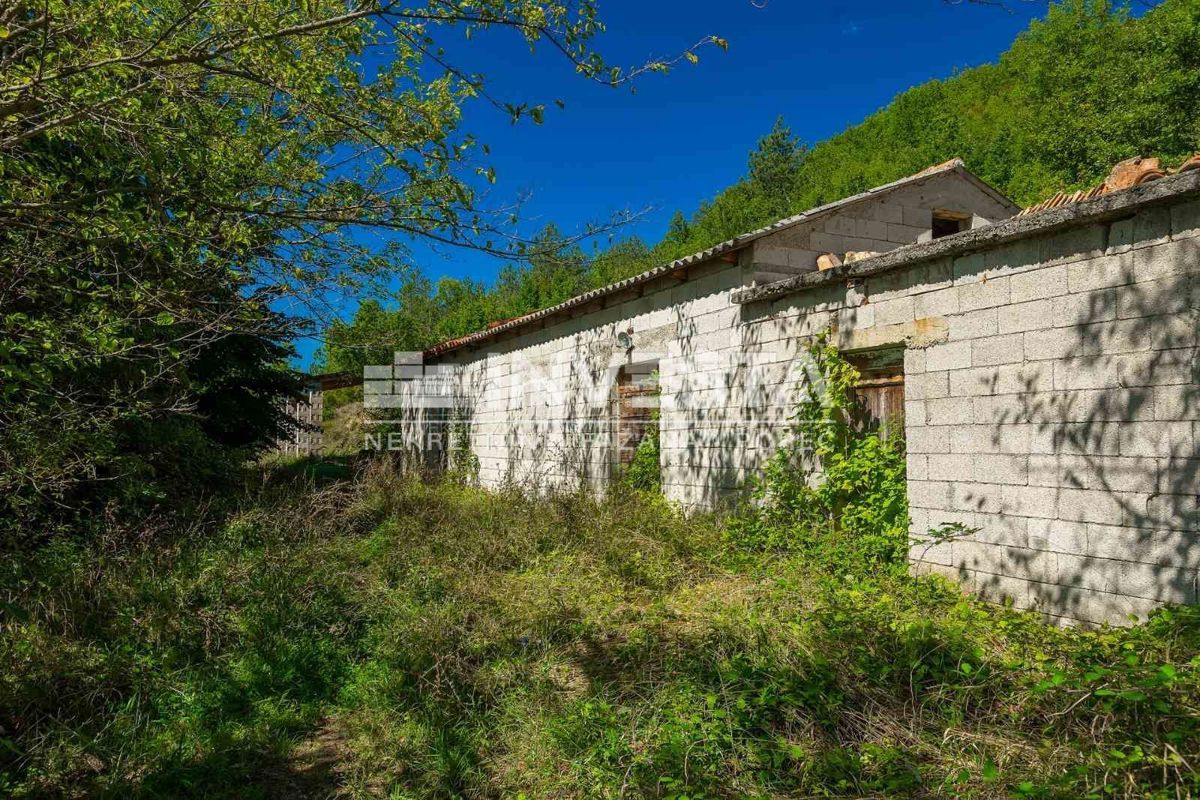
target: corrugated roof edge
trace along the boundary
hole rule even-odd
[[[927,261],[974,252],[1034,235],[1080,225],[1117,219],[1142,207],[1165,202],[1189,194],[1200,194],[1200,169],[1195,169],[1115,192],[1014,217],[1002,222],[937,239],[931,242],[908,245],[878,256],[821,272],[810,272],[786,280],[733,292],[731,300],[739,305],[772,299],[822,285],[870,276]]]
[[[737,250],[760,238],[831,212],[869,199],[883,193],[949,172],[957,172],[1017,214],[1020,208],[1000,192],[970,172],[961,158],[955,158],[911,175],[852,196],[835,201],[780,220],[772,224],[735,237],[693,254],[668,263],[615,283],[595,289],[548,308],[492,325],[486,329],[435,344],[424,351],[424,357],[430,358],[491,338],[505,332],[647,282],[675,271]]]

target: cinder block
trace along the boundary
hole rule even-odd
[[[1079,522],[1108,523],[1119,523],[1127,513],[1126,501],[1135,501],[1135,498],[1127,498],[1124,493],[1119,493],[1103,490],[1073,489],[1058,489],[1058,519]]]
[[[955,340],[974,339],[996,335],[998,328],[998,309],[992,308],[957,315],[950,317],[950,339]]]
[[[915,320],[914,307],[914,297],[899,297],[875,304],[876,325],[884,325],[907,322]]]
[[[1195,452],[1192,434],[1192,425],[1187,422],[1157,422],[1131,422],[1122,424],[1119,429],[1119,446],[1121,456],[1144,456],[1166,458]]]
[[[965,582],[976,595],[983,600],[1002,605],[1009,605],[1018,609],[1027,607],[1029,600],[1029,582],[1022,579],[981,571],[969,571]]]
[[[1195,384],[1179,384],[1153,388],[1154,419],[1162,421],[1180,421],[1187,420],[1194,421],[1200,418],[1200,388]]]
[[[976,339],[972,343],[972,365],[979,367],[1021,362],[1025,357],[1022,334],[1011,334],[1002,336],[992,336]],[[952,319],[952,331],[954,330]]]
[[[1068,290],[1067,269],[1065,264],[1041,269],[1037,269],[1011,276],[1010,281],[1011,302],[1016,303],[1050,298],[1066,294]]]
[[[997,394],[999,382],[998,367],[982,367],[969,369],[955,370],[949,374],[949,395],[957,397],[970,397]]]
[[[1085,326],[1094,323],[1116,319],[1118,310],[1118,289],[1098,289],[1054,298],[1052,302],[1052,325],[1057,328]]]
[[[952,272],[956,285],[968,285],[987,280],[986,272],[987,266],[984,253],[974,253],[958,257],[953,260]]]
[[[1194,200],[1186,203],[1176,204],[1171,207],[1171,227],[1172,237],[1176,239],[1196,237],[1200,237],[1200,200]]]
[[[1119,253],[1079,262],[1068,265],[1068,289],[1070,293],[1086,292],[1111,287],[1128,285],[1134,281],[1132,253]]]
[[[1009,277],[1003,277],[984,281],[964,282],[958,285],[960,312],[965,312],[1006,305],[1010,302],[1009,297]]]
[[[974,458],[968,454],[936,454],[928,456],[928,473],[929,479],[937,481],[961,481],[970,479],[972,473]]]
[[[1003,485],[1001,493],[1002,502],[1005,513],[1028,517],[1033,517],[1050,519],[1056,517],[1056,510],[1057,488],[1015,485]]]
[[[1083,227],[1069,229],[1041,238],[1041,261],[1048,266],[1055,264],[1077,262],[1101,257],[1104,251],[1107,235],[1106,224],[1092,224]]]
[[[916,319],[922,319],[930,317],[947,316],[959,313],[959,295],[956,288],[945,288],[920,294],[914,298],[914,315]]]
[[[978,454],[973,457],[973,468],[972,473],[974,482],[1011,485],[1024,485],[1028,482],[1029,466],[1029,458],[1023,455],[1005,454]]]
[[[1110,223],[1108,230],[1108,245],[1105,255],[1127,252],[1132,249],[1134,242],[1134,218],[1127,218]]]
[[[906,444],[908,452],[917,453],[945,453],[950,452],[950,428],[940,427],[923,426],[918,428],[906,428]]]
[[[1177,531],[1185,531],[1194,532],[1200,529],[1200,506],[1196,494],[1159,494],[1146,497],[1145,519],[1139,519],[1136,514],[1125,520],[1130,523],[1136,522]],[[1178,487],[1178,491],[1189,491],[1183,487]]]
[[[927,372],[910,376],[906,379],[905,392],[907,398],[916,399],[931,399],[949,396],[949,373],[944,371]]]
[[[1073,554],[1089,554],[1088,525],[1076,522],[1057,519],[1045,519],[1031,518],[1028,522],[1028,545],[1031,549]]]
[[[996,385],[996,393],[1001,394],[1032,393],[1050,391],[1054,388],[1054,373],[1050,364],[1036,363],[1007,364],[996,367],[998,378]]]
[[[910,378],[915,375],[926,372],[926,365],[925,350],[917,348],[906,348],[904,354],[904,374]]]
[[[1000,334],[1029,331],[1046,327],[1052,317],[1053,309],[1052,303],[1048,300],[1038,300],[1006,306],[999,309],[998,328]]]
[[[1073,336],[1059,328],[1046,329],[1029,331],[1017,336],[1023,336],[1023,353],[1025,358],[1032,361],[1064,358],[1076,353],[1080,343],[1075,341]]]
[[[1170,207],[1154,206],[1140,209],[1134,219],[1134,237],[1135,247],[1160,244],[1169,241],[1172,229],[1172,215]]]
[[[988,454],[1002,452],[1022,453],[1020,437],[1009,432],[1013,429],[1023,429],[1028,426],[1000,425],[961,425],[950,428],[950,453]],[[1002,442],[1007,435],[1012,447],[1007,451],[1002,448]],[[1026,434],[1023,444],[1028,444],[1028,438]]]
[[[909,206],[902,207],[903,224],[909,227],[924,230],[931,228],[932,224],[932,211],[928,209]]]
[[[973,423],[981,425],[1011,424],[1031,422],[1035,413],[1039,411],[1044,402],[1039,395],[991,395],[972,398],[973,413]]]
[[[930,371],[954,370],[969,368],[971,364],[971,343],[967,341],[956,341],[932,346],[926,349],[926,368]]]
[[[955,512],[975,514],[978,520],[990,519],[1005,512],[1002,493],[1005,488],[999,485],[968,482],[964,482],[960,479],[952,484],[951,504]]]
[[[927,401],[921,400],[905,400],[905,420],[906,426],[919,427],[926,425],[928,421],[926,406]]]
[[[970,398],[942,398],[923,401],[926,405],[927,420],[929,425],[948,425],[971,424],[974,416],[972,403]]]
[[[907,453],[907,460],[906,475],[908,480],[925,480],[929,479],[928,466],[928,456],[923,454]]]
[[[951,505],[951,484],[947,482],[930,480],[926,481],[920,481],[908,480],[908,487],[909,502],[914,507],[930,509],[949,509]]]

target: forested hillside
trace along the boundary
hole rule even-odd
[[[538,254],[527,265],[506,267],[495,286],[449,279],[434,283],[419,275],[410,276],[387,309],[372,300],[364,304],[350,324],[334,325],[327,333],[327,349],[317,369],[351,369],[389,357],[393,349],[413,349],[482,328],[488,321],[521,315],[682,256],[783,217],[899,178],[953,157],[962,157],[973,171],[1024,205],[1065,189],[1078,188],[1101,181],[1114,163],[1134,155],[1153,155],[1173,164],[1200,147],[1200,0],[1168,0],[1135,19],[1124,6],[1089,0],[1067,0],[1023,33],[997,63],[917,86],[897,96],[887,107],[839,135],[810,147],[796,138],[781,119],[750,153],[745,177],[688,215],[678,211],[663,239],[651,247],[636,237],[627,239],[593,257],[577,246],[554,248],[565,237],[552,225],[540,237]]]

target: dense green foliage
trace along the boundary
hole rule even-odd
[[[1200,619],[1195,608],[1164,610],[1141,627],[1093,632],[1046,627],[1039,619],[973,601],[939,578],[914,578],[848,555],[835,571],[810,552],[731,548],[721,519],[683,517],[643,493],[624,493],[601,502],[581,495],[538,500],[450,483],[436,486],[380,471],[323,489],[283,485],[247,499],[246,510],[205,537],[182,531],[133,548],[63,540],[22,561],[6,561],[0,579],[0,793],[13,796],[218,797],[524,797],[1178,797],[1200,792],[1193,766],[1200,757]]]
[[[514,235],[506,215],[480,207],[476,191],[496,176],[480,158],[487,150],[459,130],[465,104],[485,101],[513,119],[542,120],[542,105],[507,104],[487,92],[483,76],[462,66],[473,37],[498,30],[547,49],[585,79],[613,86],[670,64],[659,60],[629,70],[609,67],[589,43],[604,29],[593,3],[508,0],[385,2],[381,0],[257,0],[253,2],[14,0],[0,4],[0,497],[0,536],[43,536],[59,525],[77,524],[99,511],[170,505],[236,476],[235,466],[290,431],[278,403],[302,385],[285,367],[303,317],[317,318],[338,292],[361,290],[405,262],[404,243],[422,239],[517,256],[540,246]],[[382,251],[364,245],[366,228],[392,244]],[[452,325],[473,327],[479,319],[451,311]]]
[[[793,416],[790,437],[764,467],[763,474],[752,485],[753,504],[729,524],[730,542],[739,547],[803,553],[810,562],[836,572],[857,568],[905,570],[909,539],[905,449],[902,438],[886,438],[877,430],[868,429],[866,417],[852,390],[860,376],[854,367],[841,358],[825,336],[821,336],[806,351],[804,393]]]
[[[780,120],[749,155],[746,177],[688,215],[676,212],[662,240],[651,248],[637,238],[622,241],[587,261],[578,249],[546,250],[571,266],[562,271],[545,264],[509,268],[495,287],[448,279],[433,286],[418,279],[407,282],[385,312],[377,305],[331,331],[327,356],[332,366],[355,361],[355,352],[376,345],[377,316],[394,317],[391,328],[416,333],[397,340],[414,349],[483,328],[488,321],[515,317],[703,249],[786,216],[878,186],[959,156],[974,172],[1024,205],[1041,200],[1059,191],[1093,185],[1105,177],[1116,162],[1135,155],[1156,155],[1171,164],[1200,149],[1200,0],[1168,0],[1133,19],[1124,6],[1097,0],[1064,0],[1020,36],[998,62],[917,86],[897,96],[887,107],[835,137],[808,148]]]

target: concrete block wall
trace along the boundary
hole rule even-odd
[[[845,304],[835,323],[840,346],[849,350],[904,343],[909,494],[914,538],[956,523],[972,533],[945,544],[917,543],[911,553],[917,569],[950,574],[981,595],[1070,620],[1119,623],[1165,602],[1195,603],[1200,572],[1200,401],[1197,347],[1200,330],[1200,201],[1143,208],[1123,221],[1085,225],[872,276],[843,291]],[[753,324],[785,330],[810,317],[827,315],[828,302],[807,291],[746,307]]]
[[[746,282],[743,268],[713,260],[691,268],[687,281],[665,279],[567,318],[440,359],[456,366],[460,391],[474,424],[471,443],[485,486],[514,481],[543,489],[585,484],[602,487],[612,476],[612,398],[619,366],[656,359],[660,365],[663,487],[667,497],[688,507],[709,507],[735,491],[776,450],[804,376],[798,356],[817,333],[832,330],[841,349],[904,346],[909,495],[915,538],[950,524],[962,525],[970,534],[941,545],[921,540],[911,551],[915,569],[946,573],[982,595],[1070,620],[1119,622],[1166,602],[1196,602],[1200,566],[1200,392],[1197,388],[1197,342],[1200,307],[1200,200],[1184,200],[1139,209],[1122,220],[1067,227],[851,280],[830,280],[769,300],[747,302],[735,296]],[[616,333],[632,330],[634,349],[628,353],[617,344]],[[763,240],[766,246],[790,248],[785,230]],[[539,390],[540,378],[559,393]]]
[[[816,258],[823,253],[834,253],[840,256],[850,251],[887,252],[902,246],[931,239],[934,211],[952,211],[971,215],[971,227],[978,227],[1009,216],[1012,211],[983,189],[953,173],[942,173],[914,183],[891,190],[879,196],[797,225],[779,234],[756,242],[752,261],[757,265],[748,280],[762,284],[816,269]]]

